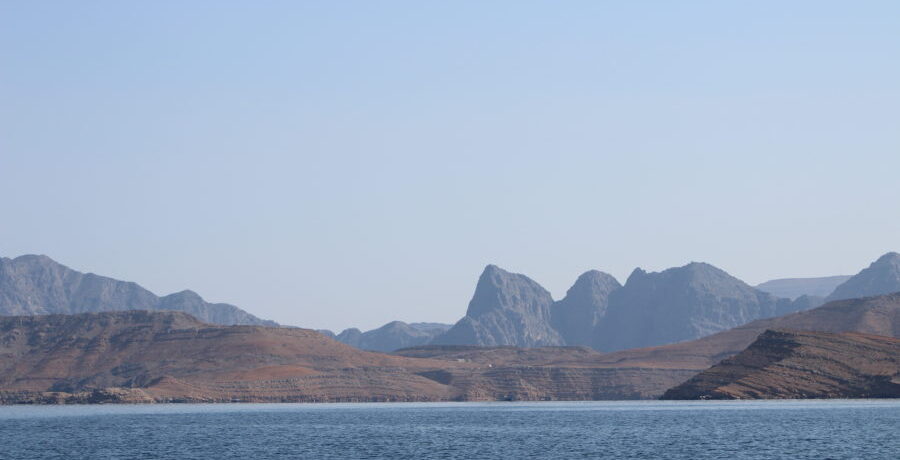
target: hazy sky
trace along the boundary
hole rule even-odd
[[[391,320],[453,322],[463,315],[480,271],[488,262],[533,277],[559,298],[581,272],[596,267],[624,280],[636,265],[654,271],[696,260],[709,262],[753,284],[775,277],[854,274],[884,252],[900,247],[900,2],[757,1],[377,2],[368,1],[274,2],[39,2],[0,2],[0,256],[43,253],[71,267],[141,283],[160,295],[191,287],[209,300],[230,302],[264,318],[307,327],[374,327]]]

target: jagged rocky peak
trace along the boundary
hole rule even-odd
[[[552,325],[563,337],[567,345],[575,345],[590,346],[593,342],[594,330],[602,320],[606,313],[610,293],[621,288],[621,284],[611,275],[597,270],[590,270],[579,277],[563,299],[555,303],[552,310]]]
[[[896,252],[890,252],[880,257],[868,267],[839,286],[827,297],[828,301],[881,295],[900,292],[900,255]]]
[[[474,295],[468,306],[467,315],[476,318],[484,314],[499,310],[510,310],[541,314],[546,307],[553,302],[551,294],[536,282],[524,275],[508,272],[495,265],[487,265],[479,278]]]
[[[590,270],[579,276],[571,288],[567,291],[566,295],[561,302],[569,302],[583,304],[591,304],[597,306],[605,304],[607,296],[613,291],[621,287],[621,285],[612,275],[596,270]]]
[[[551,326],[551,310],[553,300],[549,292],[527,276],[506,271],[494,265],[488,265],[480,276],[472,299],[469,304],[466,316],[445,333],[437,337],[433,343],[448,345],[510,345],[530,347],[539,346],[562,345],[564,341],[557,331]]]

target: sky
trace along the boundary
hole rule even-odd
[[[900,3],[889,1],[657,1],[332,2],[266,1],[56,2],[0,1],[0,257],[43,253],[75,269],[138,282],[159,295],[192,288],[210,301],[233,303],[261,317],[303,327],[369,329],[393,320],[454,322],[463,316],[481,270],[490,263],[530,276],[560,299],[581,272],[595,268],[624,280],[635,267],[655,271],[696,261],[707,261],[752,284],[774,278],[854,274],[885,252],[900,249]]]

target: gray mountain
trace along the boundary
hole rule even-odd
[[[193,291],[184,291],[163,297],[159,297],[135,283],[121,281],[89,273],[85,274],[71,269],[43,255],[24,255],[13,259],[0,257],[0,315],[38,315],[130,310],[174,310],[188,313],[202,321],[214,324],[230,325],[237,324],[278,326],[275,322],[262,320],[233,305],[208,303]]]
[[[606,314],[610,294],[623,286],[613,276],[596,270],[591,270],[581,275],[567,292],[565,297],[554,304],[551,313],[552,326],[562,335],[566,345],[573,346],[591,346],[594,341],[594,333]]]
[[[437,336],[448,330],[452,325],[437,323],[407,323],[400,321],[393,321],[379,328],[364,332],[354,328],[344,330],[334,338],[341,342],[365,350],[389,352],[403,348],[424,345],[428,343]]]
[[[481,274],[472,299],[469,304],[466,316],[445,333],[435,338],[432,344],[451,345],[480,345],[489,346],[510,345],[527,347],[564,345],[563,337],[551,326],[551,310],[554,302],[549,292],[534,281],[524,275],[511,273],[489,264]]]
[[[610,293],[607,312],[594,334],[594,348],[603,351],[611,351],[660,345],[695,339],[745,324],[753,320],[786,314],[810,304],[809,299],[795,303],[755,289],[720,269],[705,263],[692,263],[652,274],[636,268],[623,287]]]
[[[833,292],[836,287],[852,277],[848,276],[835,276],[811,278],[789,278],[770,280],[755,286],[759,290],[769,293],[778,297],[793,299],[792,300],[804,295],[824,298]]]
[[[900,292],[900,254],[893,252],[889,252],[878,259],[867,268],[838,286],[827,298],[828,301],[875,296]]]

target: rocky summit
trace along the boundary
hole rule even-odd
[[[433,344],[454,345],[484,345],[488,346],[507,345],[526,347],[560,345],[564,344],[563,338],[551,324],[551,309],[554,302],[549,292],[527,276],[508,272],[494,265],[488,265],[484,270],[480,277],[464,318],[447,331],[434,339]]]
[[[827,300],[839,300],[888,294],[900,291],[900,254],[893,251],[882,256],[866,268],[840,285],[828,296]]]
[[[595,331],[593,347],[604,352],[659,345],[695,339],[742,325],[754,320],[792,312],[799,307],[787,299],[781,299],[753,288],[722,270],[705,263],[692,263],[653,274],[636,268],[623,287],[610,293],[606,315]]]
[[[130,310],[170,310],[186,312],[207,323],[228,325],[239,324],[276,326],[275,322],[263,320],[233,305],[221,303],[210,303],[205,301],[196,293],[188,290],[162,297],[157,296],[134,282],[121,281],[91,273],[81,273],[58,263],[46,256],[38,255],[25,255],[12,259],[0,257],[0,315],[38,315]]]
[[[621,284],[609,274],[595,270],[591,270],[581,275],[567,292],[565,297],[553,305],[551,318],[553,327],[559,332],[568,346],[593,346],[595,332],[606,316],[610,294],[621,288]]]

